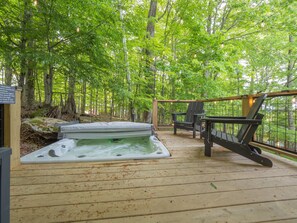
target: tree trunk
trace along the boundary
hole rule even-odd
[[[6,54],[5,61],[5,85],[11,86],[12,82],[12,67],[11,67],[12,65],[11,56],[9,52],[7,56]]]
[[[35,74],[34,74],[36,82],[38,97],[38,101],[40,105],[42,101],[41,96],[40,84],[39,83],[37,71],[35,69]]]
[[[31,60],[33,59],[28,59],[27,62],[26,82],[26,84],[24,87],[25,99],[26,97],[25,105],[27,109],[32,109],[34,108],[35,100],[35,86],[34,67],[34,62]],[[28,43],[28,48],[31,49],[32,49],[34,44],[33,41],[34,40],[29,40]]]
[[[87,81],[83,80],[82,90],[82,94],[81,109],[81,114],[85,114],[86,97],[86,82]]]
[[[65,106],[65,112],[69,114],[74,115],[76,112],[75,94],[75,86],[76,78],[74,76],[70,75],[68,79],[68,95],[67,100]]]
[[[208,3],[208,10],[207,25],[207,32],[210,36],[212,33],[212,9],[213,11],[212,5],[210,0]]]
[[[26,69],[26,60],[24,55],[21,59],[20,66],[20,76],[18,82],[18,87],[23,88],[25,83]],[[26,47],[24,43],[23,44],[23,40],[20,47],[22,52],[23,51],[24,52]]]
[[[30,1],[26,0],[24,0],[24,14],[22,24],[22,30],[21,45],[23,52],[22,57],[22,63],[23,67],[21,67],[21,80],[25,82],[21,83],[23,90],[24,90],[23,95],[22,102],[24,106],[28,109],[32,109],[34,107],[35,97],[35,88],[34,67],[34,63],[32,58],[28,58],[26,55],[27,48],[29,52],[30,51],[32,50],[34,45],[34,41],[30,35],[27,35],[27,30],[30,29],[32,21],[32,16],[33,16],[30,5]]]
[[[93,114],[93,91],[94,90],[90,89],[90,97],[89,101],[90,99],[89,104],[89,113],[92,114]]]
[[[252,70],[253,73],[251,74],[250,81],[250,85],[249,94],[253,94],[254,89],[254,70]]]
[[[131,78],[130,67],[128,57],[128,52],[126,38],[125,32],[126,33],[125,29],[124,20],[124,12],[120,5],[120,19],[122,23],[122,31],[123,35],[122,39],[123,47],[124,59],[126,74],[126,78],[128,89],[129,95],[128,99],[129,109],[129,120],[133,119],[132,118],[133,112],[133,108],[132,91],[132,87]]]
[[[212,1],[209,1],[208,4],[208,14],[207,19],[206,30],[209,36],[213,35],[212,34],[212,9],[213,11]],[[210,73],[209,69],[205,68],[204,75],[204,77],[206,80],[207,81],[212,78],[211,75],[211,71]],[[209,63],[209,61],[207,58],[203,63],[204,67],[207,67]],[[208,92],[205,92],[203,89],[202,96],[206,98],[207,98],[208,94]]]
[[[107,91],[108,90],[104,89],[104,113],[107,114]]]
[[[32,18],[32,14],[30,8],[30,0],[23,0],[24,4],[24,10],[22,19],[21,24],[21,28],[20,47],[20,76],[18,82],[18,86],[24,90],[25,81],[27,71],[27,67],[26,50],[28,38],[27,34],[28,26]],[[25,105],[27,100],[25,92],[23,92],[22,97],[22,105]]]
[[[151,98],[153,101],[153,96],[155,92],[154,86],[155,72],[156,68],[155,67],[152,50],[148,47],[147,46],[145,50],[146,58],[146,68],[145,77],[147,81],[147,85],[145,89],[146,96]],[[147,33],[146,38],[149,40],[154,37],[155,31],[155,23],[157,8],[157,0],[151,0],[150,5],[149,13],[148,14]],[[147,107],[143,114],[143,120],[150,123],[151,121],[151,108]]]
[[[154,21],[156,17],[157,7],[157,0],[151,0],[150,5],[150,7],[148,15],[147,33],[147,38],[149,38],[154,37],[155,29],[155,21]]]
[[[237,85],[237,96],[241,95],[240,94],[240,90],[242,87],[240,84],[240,72],[237,68],[236,70],[235,73],[236,71]]]
[[[292,86],[294,71],[294,62],[292,58],[291,60],[292,53],[293,55],[293,51],[294,50],[290,49],[288,51],[288,57],[289,57],[287,69],[287,79],[286,86],[288,89]],[[285,108],[287,112],[288,122],[288,129],[293,130],[295,130],[294,117],[293,110],[291,109],[292,107],[292,103],[290,100],[289,103],[286,103],[286,107]],[[293,35],[291,33],[289,36],[289,43],[293,43],[294,41]]]
[[[112,91],[111,101],[110,114],[110,120],[111,122],[113,117],[114,111],[114,92]]]
[[[53,80],[54,68],[52,64],[51,63],[48,67],[48,73],[47,70],[44,74],[44,85],[45,99],[44,104],[47,106],[51,106],[52,102],[52,96],[53,84]]]
[[[95,101],[96,99],[95,104],[95,114],[98,115],[98,87],[96,87],[96,92]]]
[[[32,67],[32,65],[29,65],[28,68],[26,75],[26,84],[24,88],[25,96],[26,100],[25,105],[27,109],[32,109],[34,108],[35,100],[35,84],[34,71]],[[30,64],[32,63],[30,60],[29,64]]]

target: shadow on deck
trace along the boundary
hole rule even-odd
[[[267,168],[227,150],[214,146],[212,157],[204,157],[204,144],[202,140],[193,139],[190,132],[179,132],[176,136],[167,131],[159,131],[158,136],[173,155],[169,158],[154,160],[138,160],[102,163],[75,163],[31,165],[23,165],[11,173],[11,222],[80,222],[139,222],[143,223],[148,222],[245,222],[297,222],[297,167],[296,163],[268,154],[264,154],[271,158],[274,164],[273,168]]]

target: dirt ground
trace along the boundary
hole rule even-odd
[[[56,141],[57,141],[57,132],[52,132],[44,134],[38,133],[39,132],[33,130],[30,126],[23,122],[22,121],[21,130],[21,141],[20,150],[21,156],[23,156],[34,151],[39,149]]]

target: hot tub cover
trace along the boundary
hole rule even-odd
[[[62,133],[67,132],[113,132],[142,131],[151,130],[153,125],[145,123],[125,122],[95,122],[93,123],[83,123],[64,126],[61,126],[61,131]]]
[[[65,138],[87,139],[106,138],[124,138],[135,137],[148,136],[153,134],[152,129],[153,129],[151,124],[144,123],[126,122],[96,122],[92,123],[84,123],[62,126],[61,125],[60,130],[64,137]]]

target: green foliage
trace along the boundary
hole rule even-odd
[[[81,90],[83,81],[87,81],[87,89],[86,93],[87,109],[91,111],[91,90],[93,99],[97,91],[96,102],[101,112],[105,106],[120,105],[122,111],[126,112],[131,101],[135,110],[140,111],[150,110],[153,97],[160,99],[195,99],[247,94],[262,91],[276,91],[297,87],[296,72],[297,47],[296,40],[296,17],[297,5],[296,1],[259,1],[235,0],[225,1],[204,0],[198,1],[194,0],[158,1],[156,18],[149,18],[154,21],[155,33],[154,38],[146,38],[150,0],[130,1],[92,0],[88,1],[72,0],[25,0],[19,1],[7,0],[0,3],[0,61],[3,68],[11,68],[13,75],[13,85],[20,83],[22,72],[32,66],[34,71],[36,100],[45,101],[45,88],[43,78],[51,66],[54,70],[53,83],[53,104],[60,104],[60,94],[66,100],[68,92],[67,88],[69,78],[76,78],[75,97],[77,106],[81,106],[81,99],[84,94]],[[146,55],[146,48],[150,50],[151,56]],[[294,67],[287,69],[291,62]],[[289,42],[289,36],[294,38]],[[123,12],[122,19],[119,12]],[[6,69],[2,69],[3,75]]]

